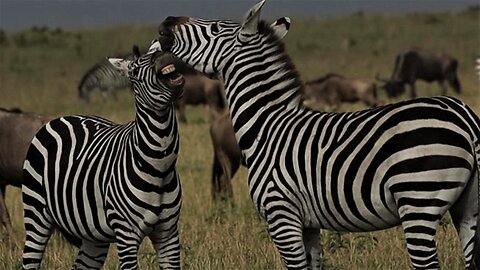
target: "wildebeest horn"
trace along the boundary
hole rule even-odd
[[[389,80],[380,78],[379,73],[377,73],[375,77],[375,79],[381,82],[385,82],[383,83],[389,82],[387,81]]]

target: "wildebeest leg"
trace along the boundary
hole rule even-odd
[[[457,93],[461,93],[461,86],[460,81],[459,81],[457,76],[455,72],[454,74],[447,74],[447,80],[449,84],[454,90]]]
[[[8,236],[9,236],[10,240],[14,240],[15,236],[11,223],[11,222],[5,202],[5,191],[6,185],[2,184],[0,187],[0,217],[1,225],[6,228]]]
[[[411,97],[412,99],[417,97],[415,84],[413,81],[411,84],[410,82]]]
[[[438,82],[440,86],[442,93],[442,95],[446,95],[447,90],[445,84],[446,83],[442,80]]]
[[[218,189],[220,197],[220,199],[225,200],[226,200],[233,197],[233,191],[231,183],[232,173],[235,166],[228,156],[222,151],[218,156],[220,164],[222,168],[222,173],[220,176],[218,184]],[[238,168],[238,164],[237,164],[235,169],[235,173]]]
[[[307,264],[308,262],[310,268],[308,269],[321,269],[320,260],[321,255],[320,236],[320,230],[318,229],[305,229],[307,228],[303,229],[303,241],[305,246],[305,250],[307,258]]]
[[[185,114],[185,109],[186,105],[184,101],[182,100],[178,100],[180,101],[176,102],[176,107],[178,116],[178,120],[183,123],[187,123],[187,120]]]

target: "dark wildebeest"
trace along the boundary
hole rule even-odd
[[[23,180],[23,171],[22,173],[23,163],[30,143],[37,131],[48,122],[51,118],[46,117],[31,113],[24,113],[17,109],[12,110],[8,110],[0,108],[0,195],[0,229],[3,225],[7,230],[9,236],[14,237],[12,228],[8,212],[6,208],[4,199],[6,185],[21,187]]]
[[[357,79],[349,79],[337,74],[329,73],[318,79],[306,82],[303,94],[304,104],[307,106],[311,106],[314,104],[322,104],[328,106],[330,109],[338,107],[342,102],[356,102],[361,101],[370,107],[378,106],[376,87],[375,83],[372,83]]]
[[[183,74],[185,81],[183,97],[175,103],[178,113],[179,121],[186,123],[187,121],[185,114],[185,109],[186,105],[198,105],[202,104],[206,105],[210,115],[210,119],[214,119],[216,118],[225,111],[226,107],[225,99],[223,95],[223,84],[218,80],[211,79],[203,75],[192,69],[186,69],[182,74]]]
[[[212,172],[212,195],[215,200],[219,196],[223,199],[228,197],[232,197],[233,193],[231,182],[231,180],[241,164],[245,165],[242,156],[241,151],[237,143],[231,120],[228,113],[219,117],[212,122],[210,128],[210,133],[214,151],[214,158]]]
[[[186,123],[185,110],[186,105],[198,105],[203,104],[207,106],[212,120],[218,115],[223,112],[226,107],[223,95],[223,84],[217,80],[210,79],[188,66],[184,62],[178,61],[175,64],[184,76],[185,82],[183,97],[176,102],[177,112],[179,117],[179,121]],[[131,88],[130,80],[113,67],[105,60],[90,68],[82,78],[78,87],[79,97],[88,103],[89,99],[89,93],[97,88],[102,92],[102,96],[106,97],[106,93],[112,93],[115,97],[115,92],[122,89]],[[131,59],[131,56],[127,56],[126,59]]]
[[[387,95],[390,97],[395,97],[401,94],[405,91],[405,84],[409,84],[411,91],[410,95],[412,99],[416,97],[415,80],[422,80],[430,83],[436,81],[438,82],[442,90],[442,94],[445,95],[447,90],[445,84],[445,79],[456,93],[461,93],[461,86],[457,75],[458,61],[449,55],[444,53],[436,53],[417,48],[412,48],[396,56],[395,66],[390,80],[380,79],[377,73],[377,79],[386,83],[382,86],[386,91]]]

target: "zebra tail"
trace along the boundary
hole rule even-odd
[[[480,270],[480,138],[477,138],[475,148],[476,162],[478,182],[478,204],[477,221],[476,230],[474,238],[473,259],[470,268],[472,270]]]

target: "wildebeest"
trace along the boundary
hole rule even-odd
[[[231,180],[241,164],[245,165],[242,156],[241,151],[237,143],[231,120],[228,113],[219,117],[213,121],[210,127],[210,133],[214,151],[214,158],[212,172],[212,195],[215,200],[219,195],[222,199],[233,196]]]
[[[203,104],[207,106],[211,119],[215,119],[219,115],[225,111],[226,106],[223,94],[223,84],[218,80],[211,79],[199,73],[192,69],[184,69],[186,70],[182,73],[185,79],[184,92],[182,98],[176,102],[176,105],[178,113],[179,121],[186,123],[187,121],[185,114],[185,109],[186,105],[198,105]]]
[[[310,106],[313,104],[322,104],[334,109],[344,102],[355,102],[360,101],[364,102],[368,107],[378,106],[376,87],[375,83],[368,82],[357,79],[349,79],[334,73],[329,73],[317,79],[306,82],[303,95],[304,103],[305,105]]]
[[[409,85],[411,90],[410,97],[415,99],[416,93],[415,84],[416,80],[422,80],[430,83],[436,81],[438,82],[442,90],[442,94],[445,95],[447,90],[445,84],[445,79],[457,94],[461,92],[461,85],[457,75],[458,61],[451,56],[445,53],[437,53],[418,48],[413,48],[397,55],[393,72],[389,80],[380,79],[377,73],[377,79],[386,83],[382,86],[389,97],[395,97],[401,94],[405,91],[405,84]]]
[[[0,222],[7,230],[8,235],[14,236],[9,216],[4,202],[5,190],[7,185],[21,187],[23,180],[23,174],[22,169],[24,160],[31,141],[38,130],[48,122],[51,118],[31,113],[24,113],[17,109],[8,110],[0,108],[0,196]]]
[[[206,105],[212,118],[223,112],[226,106],[223,95],[223,84],[217,80],[210,79],[185,64],[184,62],[178,61],[176,65],[183,75],[186,81],[182,98],[176,102],[177,112],[179,117],[179,121],[186,123],[185,110],[186,105],[198,105],[202,104]],[[112,67],[105,59],[88,70],[82,78],[78,86],[79,97],[88,103],[90,92],[98,88],[105,98],[107,93],[112,93],[115,97],[115,92],[122,89],[131,88],[130,80]],[[132,59],[131,55],[126,57],[126,59]]]

